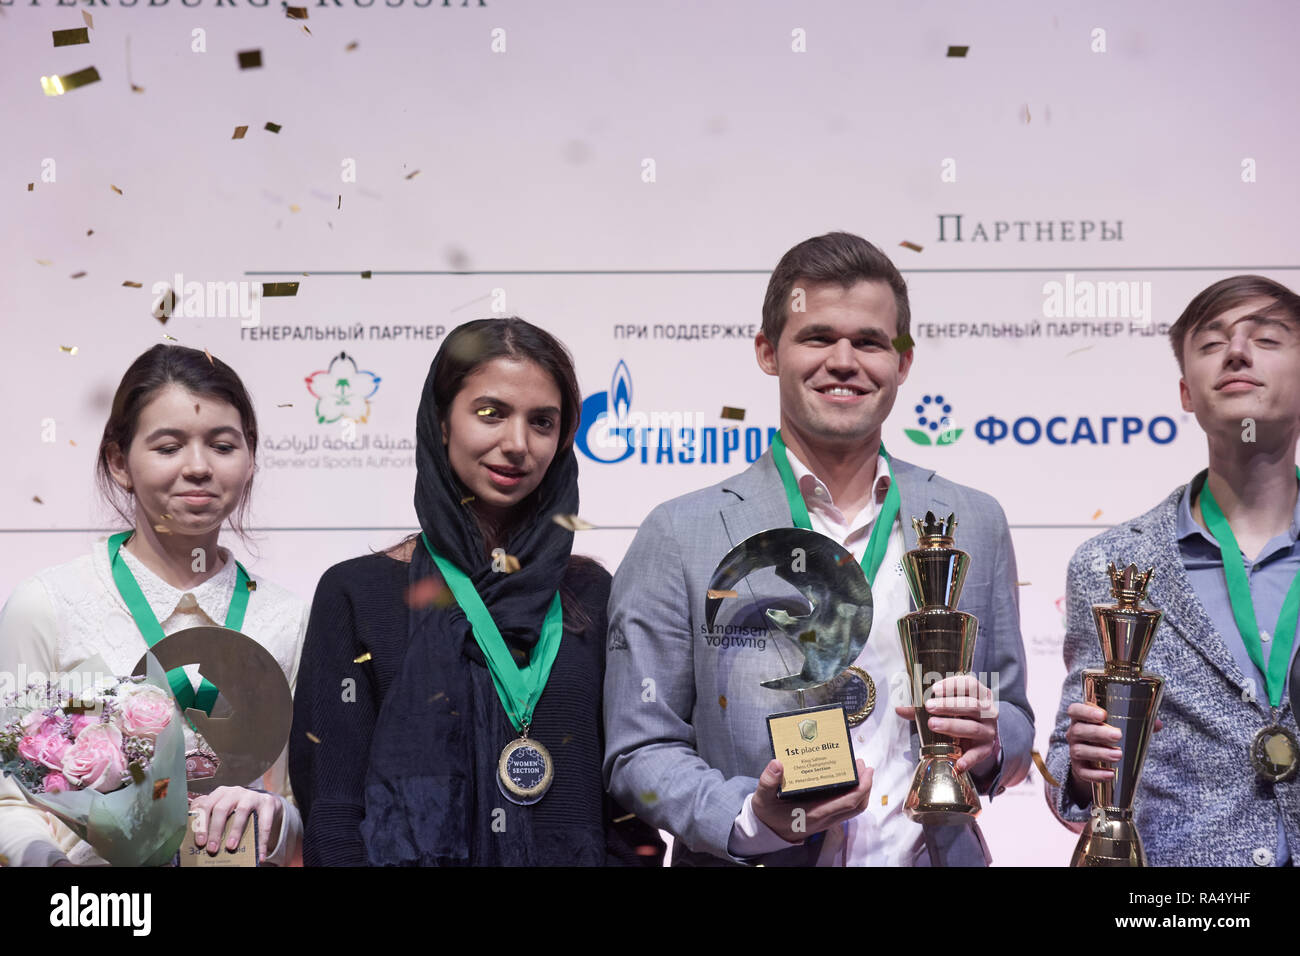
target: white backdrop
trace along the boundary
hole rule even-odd
[[[254,393],[264,437],[255,494],[256,570],[308,597],[330,563],[394,541],[413,526],[411,441],[418,394],[441,331],[500,307],[551,329],[573,349],[585,397],[607,392],[622,361],[634,415],[720,433],[722,405],[744,408],[755,442],[776,425],[776,386],[755,367],[751,342],[769,269],[795,241],[835,228],[856,231],[883,246],[910,283],[917,358],[884,436],[893,453],[998,496],[1013,523],[1039,749],[1045,750],[1060,693],[1063,571],[1074,547],[1110,524],[1146,510],[1204,463],[1203,436],[1177,403],[1177,371],[1160,324],[1170,324],[1195,292],[1224,275],[1253,270],[1296,285],[1297,133],[1290,117],[1300,74],[1291,46],[1300,13],[1288,2],[1134,4],[751,2],[625,4],[588,2],[316,2],[303,22],[276,5],[210,0],[84,4],[0,0],[0,309],[9,346],[1,436],[8,453],[0,512],[0,592],[42,567],[76,557],[109,527],[90,485],[94,454],[113,388],[132,358],[167,334],[232,363]],[[582,533],[577,546],[615,569],[639,521],[656,502],[716,481],[746,466],[744,430],[735,451],[706,463],[658,460],[657,448],[613,464],[581,455],[583,515],[602,529]],[[1063,864],[1074,840],[1047,812],[1036,773],[982,815],[997,864]],[[301,282],[296,297],[263,298],[256,330],[196,296],[194,314],[154,320],[155,284],[178,282]],[[305,380],[343,352],[354,393],[365,382],[370,409],[349,448],[328,398],[319,416]],[[926,398],[946,406],[956,442],[919,445],[908,435]],[[40,78],[94,66],[101,81],[46,97]],[[93,15],[88,44],[54,47],[50,32],[82,27]],[[262,67],[240,70],[238,52],[260,49]],[[1051,282],[1078,308],[1061,316]]]

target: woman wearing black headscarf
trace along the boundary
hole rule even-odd
[[[415,506],[422,531],[391,551],[345,561],[324,573],[315,595],[299,673],[290,756],[291,782],[305,821],[304,860],[309,865],[594,865],[637,858],[606,822],[617,811],[605,796],[602,780],[601,694],[610,574],[593,561],[571,555],[573,534],[553,518],[578,511],[577,464],[572,445],[581,403],[572,363],[562,345],[543,330],[513,318],[474,321],[451,332],[431,365],[418,412]]]

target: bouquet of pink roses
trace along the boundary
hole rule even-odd
[[[0,771],[12,776],[32,803],[56,815],[110,864],[118,866],[160,865],[170,860],[184,836],[187,818],[183,729],[161,665],[149,654],[147,677],[97,678],[75,696],[58,683],[35,684],[0,701]],[[107,669],[96,657],[70,673],[103,675]]]

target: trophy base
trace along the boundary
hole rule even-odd
[[[1148,863],[1137,828],[1131,818],[1108,818],[1102,822],[1094,820],[1089,823],[1081,835],[1071,858],[1070,867],[1147,867]]]
[[[958,772],[955,767],[956,757],[949,755],[928,756],[923,755],[915,773],[904,807],[909,819],[924,825],[960,825],[972,820],[981,812],[981,802],[969,772]]]

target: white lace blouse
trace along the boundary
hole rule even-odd
[[[114,675],[129,675],[146,649],[145,641],[118,592],[111,574],[105,539],[99,539],[87,555],[43,571],[19,584],[0,613],[0,693],[24,689],[31,676],[43,681],[49,673],[67,671],[98,654]],[[0,865],[50,865],[65,855],[75,864],[103,864],[90,847],[58,820],[28,803],[12,779],[0,779]],[[183,591],[169,585],[124,549],[118,553],[126,562],[166,635],[192,626],[224,624],[236,580],[235,563],[228,549],[220,548],[222,569],[199,585]],[[308,605],[291,593],[253,574],[257,589],[251,593],[241,631],[267,648],[276,658],[293,688],[308,617]],[[287,747],[271,770],[249,786],[281,795],[284,816],[279,841],[264,863],[281,866],[298,857],[302,834],[301,817],[291,798],[287,770]],[[185,727],[187,751],[194,745],[193,732]],[[186,668],[197,688],[197,665]]]

